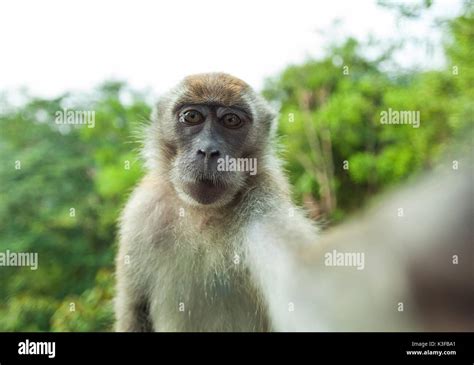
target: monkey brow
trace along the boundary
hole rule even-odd
[[[251,110],[246,103],[235,103],[230,105],[226,105],[226,104],[213,101],[209,101],[199,102],[189,100],[189,101],[184,99],[179,101],[173,109],[173,113],[176,113],[177,111],[185,106],[196,106],[200,105],[210,107],[219,107],[235,109],[245,113],[250,117],[252,116]]]

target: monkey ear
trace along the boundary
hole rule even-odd
[[[169,93],[159,97],[152,110],[149,121],[141,127],[141,138],[143,147],[141,151],[141,155],[146,167],[151,170],[157,170],[158,168],[156,155],[156,151],[161,151],[164,146],[163,141],[169,138],[169,133],[167,137],[166,131],[169,130],[168,126],[170,122],[167,117],[170,113],[169,110],[171,103]]]
[[[272,139],[276,136],[278,127],[279,115],[279,113],[273,110],[272,109],[268,116],[270,123],[270,128],[269,135]]]
[[[152,111],[151,118],[152,122],[155,123],[159,123],[165,113],[166,113],[167,109],[167,105],[169,105],[169,96],[167,95],[162,95],[157,101]]]
[[[268,135],[270,140],[274,138],[276,135],[278,127],[278,120],[279,114],[277,110],[273,107],[266,101],[264,101],[264,102],[261,109],[262,117],[262,122],[265,124]]]

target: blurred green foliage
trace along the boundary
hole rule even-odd
[[[138,146],[131,137],[140,123],[147,119],[151,111],[143,96],[128,89],[123,83],[109,82],[101,86],[93,94],[79,98],[73,95],[66,95],[56,100],[33,99],[20,109],[7,109],[0,119],[1,127],[0,152],[1,159],[0,172],[1,189],[0,194],[0,251],[39,252],[39,269],[0,267],[0,330],[15,331],[23,330],[46,331],[89,331],[110,329],[112,322],[113,263],[116,219],[130,189],[143,173],[135,150]],[[95,127],[64,125],[55,124],[55,112],[63,109],[95,111]],[[125,96],[131,101],[127,104],[120,102]],[[22,163],[20,169],[15,168],[18,162]]]
[[[151,112],[145,95],[132,90],[121,82],[106,82],[89,95],[65,95],[53,100],[30,98],[24,106],[17,108],[3,102],[0,117],[0,252],[39,252],[39,269],[34,271],[27,268],[0,267],[0,331],[106,331],[112,329],[113,267],[115,248],[115,222],[130,190],[143,173],[133,136]],[[432,166],[447,152],[455,150],[455,159],[470,151],[466,144],[451,148],[458,140],[471,142],[474,111],[474,20],[472,6],[467,5],[464,14],[445,25],[447,65],[445,70],[412,72],[408,74],[388,74],[381,71],[383,63],[390,53],[374,60],[364,56],[364,47],[352,38],[329,50],[326,57],[291,66],[267,83],[263,94],[281,107],[280,132],[283,156],[294,188],[295,199],[309,208],[314,216],[325,217],[337,222],[366,202],[369,197]],[[63,108],[95,111],[95,128],[54,124],[55,113]],[[418,129],[408,125],[381,125],[379,112],[390,109],[421,112],[421,124]]]
[[[445,24],[447,66],[445,70],[427,71],[414,71],[407,73],[382,73],[383,62],[391,57],[395,48],[391,48],[373,61],[365,56],[365,46],[350,38],[344,44],[332,47],[325,58],[309,61],[303,64],[287,67],[281,74],[267,82],[264,93],[268,98],[277,102],[281,108],[280,129],[285,158],[292,183],[295,187],[295,198],[311,209],[314,216],[330,218],[333,223],[342,219],[352,210],[360,208],[369,197],[414,175],[418,172],[431,168],[450,153],[455,160],[471,152],[474,118],[474,49],[474,24],[472,3],[466,3],[463,15]],[[420,112],[420,128],[415,128],[411,125],[389,125],[381,123],[381,112],[390,110]]]

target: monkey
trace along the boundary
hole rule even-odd
[[[116,329],[122,331],[268,331],[272,328],[265,291],[271,289],[260,285],[259,278],[263,274],[262,263],[254,258],[262,255],[270,266],[278,257],[278,247],[262,253],[266,248],[254,245],[265,240],[276,225],[286,227],[290,216],[292,223],[285,235],[291,241],[312,241],[318,230],[291,201],[289,185],[277,153],[276,132],[277,114],[267,101],[242,80],[224,73],[209,73],[188,76],[158,100],[145,134],[144,147],[142,152],[147,172],[130,197],[119,220],[119,249],[116,261],[117,271],[117,293],[115,301]],[[256,163],[256,171],[220,171],[218,162],[228,159],[253,159]],[[271,276],[270,281],[283,279]]]
[[[382,200],[378,208],[325,233],[292,202],[290,186],[278,154],[277,114],[267,101],[242,80],[224,73],[189,75],[158,100],[146,130],[142,154],[147,172],[130,196],[119,220],[119,247],[116,259],[116,288],[115,307],[117,331],[169,332],[232,331],[421,331],[472,330],[473,276],[472,221],[473,217],[472,164],[466,161],[464,171],[449,171],[428,176],[417,185],[407,187]],[[324,260],[333,251],[363,253],[365,262],[360,271],[350,265],[343,267],[333,267]],[[220,161],[230,159],[255,159],[257,168],[251,173],[245,170],[220,168]],[[396,215],[401,206],[406,210],[406,217]]]

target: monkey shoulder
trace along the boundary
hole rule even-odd
[[[245,239],[246,243],[253,242],[260,242],[266,245],[303,246],[312,245],[316,244],[319,229],[316,222],[308,218],[303,210],[292,203],[287,201],[275,202],[267,206],[265,210],[260,214],[254,215],[249,221]]]
[[[172,214],[168,200],[171,193],[164,183],[163,185],[158,178],[154,177],[146,176],[135,188],[131,194],[123,210],[119,220],[119,246],[127,251],[134,251],[143,250],[145,246],[155,245],[166,238],[168,232],[173,225],[173,218],[176,214]]]

